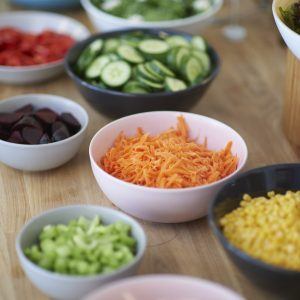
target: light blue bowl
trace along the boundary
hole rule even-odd
[[[33,9],[46,9],[55,10],[79,7],[80,3],[80,0],[10,0],[12,4],[23,6],[23,7],[27,7]]]

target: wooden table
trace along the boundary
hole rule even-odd
[[[291,147],[281,130],[281,108],[285,62],[285,50],[280,45],[278,35],[270,15],[258,12],[243,22],[248,30],[248,38],[243,43],[233,43],[226,40],[222,35],[220,27],[210,27],[203,33],[219,52],[223,62],[221,73],[201,102],[194,108],[193,112],[209,116],[224,122],[236,129],[245,139],[249,148],[249,157],[247,168],[282,162],[294,162],[298,160],[297,150]],[[34,216],[44,211],[55,207],[72,204],[91,204],[112,206],[100,190],[92,174],[88,154],[89,141],[95,132],[111,120],[93,110],[80,95],[69,78],[65,75],[51,82],[32,86],[18,87],[0,84],[0,99],[26,93],[51,93],[67,97],[79,102],[87,109],[91,120],[87,136],[79,154],[70,162],[62,167],[48,172],[34,173],[20,172],[0,164],[0,269],[1,273],[0,288],[0,299],[7,300],[46,299],[37,289],[33,287],[20,268],[15,250],[15,237],[24,223]],[[228,259],[208,227],[207,220],[203,219],[186,224],[166,225],[141,222],[149,238],[149,245],[139,273],[143,274],[158,273],[176,273],[200,277],[220,283],[231,288],[249,299],[266,299],[267,294],[259,290],[243,277]],[[89,25],[84,13],[79,11],[70,14]],[[253,5],[249,1],[242,4],[244,9],[253,9]]]

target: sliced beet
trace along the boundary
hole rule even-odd
[[[44,133],[41,138],[39,142],[39,144],[46,144],[51,143],[51,139],[50,139],[48,134],[46,133]]]
[[[42,127],[40,123],[33,117],[31,116],[27,116],[25,115],[19,122],[14,125],[13,130],[20,130],[25,127],[31,127],[39,129],[42,129]]]
[[[54,132],[53,131],[52,140],[54,142],[56,142],[64,140],[70,137],[70,134],[66,126],[62,126],[64,127],[61,127]]]
[[[0,113],[0,125],[4,126],[5,127],[10,127],[14,124],[19,121],[22,116],[22,114],[20,113]]]
[[[7,141],[12,143],[23,144],[24,142],[23,138],[22,137],[20,132],[18,131],[13,131],[11,135],[10,136]]]
[[[10,134],[10,130],[8,128],[0,127],[0,140],[7,140],[9,138]]]
[[[24,127],[22,130],[22,136],[25,142],[29,144],[39,144],[42,136],[43,135],[43,131],[41,129],[33,127]]]
[[[17,113],[28,114],[32,113],[34,109],[33,105],[29,104],[27,105],[26,105],[22,107],[15,111]]]
[[[41,109],[35,112],[35,117],[42,122],[47,125],[51,125],[52,124],[57,120],[58,116],[55,112],[50,109],[46,108],[42,109]]]
[[[72,132],[76,133],[81,129],[81,125],[77,119],[70,113],[62,113],[60,116],[61,121],[65,123]]]
[[[66,125],[62,122],[61,121],[57,121],[53,123],[51,127],[51,134],[54,135],[52,134],[61,128],[63,128],[67,129]]]

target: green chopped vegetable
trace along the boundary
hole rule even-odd
[[[60,224],[56,225],[49,225],[44,227],[38,238],[38,243],[29,247],[24,250],[25,255],[34,263],[43,268],[50,271],[63,274],[76,275],[83,275],[104,274],[115,270],[131,262],[134,258],[136,251],[136,241],[131,235],[131,228],[127,223],[119,222],[107,225],[103,224],[97,215],[93,220],[91,220],[81,217],[75,220],[71,220],[67,225]]]
[[[216,0],[144,0],[137,1],[135,0],[91,0],[92,3],[99,9],[115,16],[138,22],[139,21],[159,21],[179,19],[186,18],[194,15],[201,14],[209,10],[214,4]]]
[[[288,8],[284,9],[281,6],[279,9],[284,22],[288,27],[297,33],[300,34],[300,1],[299,1],[290,5]]]
[[[125,33],[115,37],[101,40],[97,40],[88,45],[79,58],[74,68],[82,79],[95,86],[105,89],[112,89],[126,93],[139,94],[155,93],[159,92],[168,91],[174,92],[182,90],[201,82],[210,75],[213,66],[209,52],[209,48],[205,40],[200,36],[196,36],[189,38],[182,35],[172,35],[162,31],[158,34],[146,33],[140,30]],[[84,57],[85,67],[82,62]],[[90,52],[92,57],[88,57]]]

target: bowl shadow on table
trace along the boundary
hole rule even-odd
[[[265,196],[270,190],[278,193],[284,193],[289,190],[295,191],[300,190],[300,164],[281,164],[257,169],[246,172],[225,186],[217,196],[210,208],[209,219],[210,226],[213,230],[217,238],[221,243],[225,249],[229,257],[245,277],[260,288],[266,291],[271,295],[279,299],[290,300],[299,300],[299,292],[300,272],[284,269],[267,264],[248,255],[231,244],[223,234],[218,221],[226,214],[237,208],[244,194],[248,194],[252,197]]]
[[[203,96],[218,74],[220,67],[220,60],[218,55],[212,47],[208,45],[208,53],[212,62],[212,69],[210,74],[205,80],[200,83],[181,91],[175,92],[161,92],[146,94],[129,94],[114,90],[104,89],[90,84],[79,77],[74,69],[77,60],[85,47],[97,38],[108,38],[116,36],[122,33],[126,33],[136,31],[136,29],[128,29],[100,34],[96,34],[82,42],[78,43],[70,50],[65,62],[65,67],[69,75],[72,79],[82,95],[92,107],[108,116],[112,118],[117,118],[142,112],[171,110],[182,111],[189,111]],[[168,30],[159,30],[143,29],[144,32],[150,33],[155,35],[162,31],[171,34],[178,34],[190,39],[191,35],[180,32]]]

